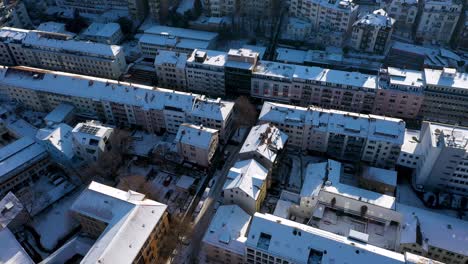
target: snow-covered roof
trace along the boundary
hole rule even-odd
[[[243,45],[242,48],[244,49],[248,49],[257,52],[259,55],[259,59],[262,59],[264,56],[266,52],[267,48],[263,46],[253,45]]]
[[[227,176],[227,179],[224,185],[223,190],[233,189],[238,188],[243,191],[249,196],[255,200],[257,200],[259,194],[262,186],[265,182],[268,174],[268,170],[259,163],[252,159],[248,159],[250,160],[245,160],[236,162],[233,167],[231,167]]]
[[[277,128],[271,124],[263,124],[252,127],[242,147],[239,152],[241,155],[243,154],[255,152],[256,153],[273,163],[275,162],[278,152],[283,149],[288,138],[288,136]]]
[[[155,58],[155,62],[154,63],[156,66],[168,64],[175,65],[176,68],[183,70],[185,70],[185,66],[188,58],[188,54],[171,51],[163,50],[159,50]]]
[[[432,212],[427,210],[398,203],[395,209],[402,214],[404,222],[403,222],[401,230],[401,239],[400,243],[418,243],[417,226],[419,223],[422,236],[421,243],[426,246],[428,245],[438,248],[444,249],[448,251],[466,256],[468,255],[468,230],[466,221],[443,214]]]
[[[225,52],[213,50],[197,49],[192,52],[187,61],[187,63],[193,63],[206,65],[211,66],[223,67],[226,63],[227,57],[227,53]],[[199,61],[202,60],[204,61]]]
[[[427,122],[427,127],[430,131],[431,141],[432,147],[438,147],[442,146],[456,148],[464,149],[468,151],[468,127],[464,127],[447,125]]]
[[[45,149],[31,138],[29,137],[24,137],[19,139],[0,149],[0,183],[9,179],[5,176],[13,171],[24,166],[33,164],[33,163],[38,161],[45,157],[47,154]]]
[[[100,56],[113,58],[117,55],[122,51],[122,47],[115,45],[110,45],[85,41],[81,41],[72,39],[62,39],[56,38],[50,35],[55,33],[50,33],[30,31],[24,39],[23,42],[24,45],[29,45],[34,48],[41,49],[51,50],[51,49],[60,51],[61,52],[67,52],[74,53],[83,54],[87,56]]]
[[[22,203],[20,201],[12,192],[8,192],[0,201],[0,230],[7,228],[10,223],[23,211],[24,207]]]
[[[353,199],[359,201],[375,205],[389,209],[394,209],[396,201],[395,202],[395,197],[370,191],[353,186],[345,184],[340,182],[341,174],[341,163],[333,160],[329,160],[326,170],[322,172],[328,176],[327,183],[323,186],[323,190],[329,192],[333,193]]]
[[[37,128],[23,119],[18,119],[7,124],[7,129],[13,134],[17,137],[29,137],[34,138],[38,130]]]
[[[405,129],[405,135],[404,142],[401,148],[401,151],[407,153],[414,154],[416,148],[419,142],[420,131],[418,130]]]
[[[35,263],[17,240],[13,233],[7,228],[0,231],[0,243],[1,247],[0,254],[0,263],[5,264],[33,264]]]
[[[92,99],[98,101],[107,101],[140,107],[147,110],[152,109],[162,110],[166,107],[174,107],[193,115],[220,120],[224,120],[232,111],[234,103],[226,101],[208,99],[201,95],[188,93],[142,85],[120,82],[112,80],[81,75],[30,68],[12,68],[4,67],[0,69],[0,84],[51,93]]]
[[[39,31],[49,32],[62,33],[66,34],[70,34],[70,32],[66,31],[64,23],[61,23],[50,21],[42,23],[35,29]]]
[[[210,47],[210,42],[202,40],[188,39],[180,39],[175,37],[169,38],[165,36],[159,35],[144,34],[139,38],[139,42],[147,45],[151,45],[167,47],[171,47],[190,50],[201,49],[206,49]]]
[[[352,263],[405,263],[404,255],[368,244],[362,243],[358,243],[343,236],[338,235],[306,225],[268,214],[255,213],[250,226],[246,243],[247,247],[255,248],[259,250],[268,252],[272,255],[280,256],[291,263],[301,264],[316,263],[333,263],[337,264]]]
[[[303,64],[306,56],[307,55],[307,51],[298,50],[286,48],[277,48],[276,51],[276,59],[277,61],[286,62],[292,63]]]
[[[178,180],[176,184],[177,187],[187,190],[188,189],[192,186],[195,181],[196,180],[192,177],[186,176],[187,175],[182,175]]]
[[[167,206],[152,200],[145,199],[145,195],[131,191],[126,192],[118,189],[95,182],[92,182],[81,194],[72,205],[71,210],[75,212],[91,218],[97,219],[108,224],[106,228],[83,259],[81,263],[132,263],[148,238],[165,213]]]
[[[364,166],[363,169],[362,174],[361,174],[363,178],[379,182],[396,187],[397,183],[397,172],[393,170],[388,170],[374,167]]]
[[[402,145],[404,140],[405,127],[405,123],[402,119],[390,118],[381,116],[361,114],[329,109],[325,109],[317,107],[309,107],[307,108],[269,102],[265,102],[260,113],[259,120],[276,123],[281,123],[308,124],[314,129],[332,133],[356,136],[366,138],[370,140],[382,141]]]
[[[212,142],[214,137],[218,134],[218,130],[195,125],[186,123],[179,125],[179,129],[174,141],[176,143],[184,144],[207,150],[210,148]]]
[[[49,134],[40,139],[46,141],[66,157],[71,160],[74,155],[72,139],[72,132],[73,128],[66,124],[62,123],[56,126]]]
[[[425,69],[424,74],[425,80],[427,85],[434,86],[450,88],[468,89],[468,74],[466,73],[456,72],[456,69],[444,68],[443,70],[431,69]]]
[[[120,30],[120,25],[116,23],[101,23],[93,22],[82,34],[82,35],[89,36],[94,36],[107,38],[111,37],[115,34]]]
[[[352,72],[336,70],[328,69],[319,67],[297,66],[296,65],[295,70],[293,77],[296,80],[304,80],[320,82],[324,84],[328,83],[341,85],[344,87],[349,86],[366,88],[371,89],[377,89],[377,75],[358,73],[360,72]]]
[[[44,121],[54,123],[59,123],[64,122],[67,118],[74,110],[75,109],[73,105],[65,103],[61,103],[45,117],[44,116]]]
[[[81,139],[90,138],[101,139],[108,135],[109,133],[113,131],[113,128],[102,124],[99,122],[92,120],[89,121],[81,123],[79,123],[71,130],[72,134],[79,140],[77,141],[81,141]]]
[[[388,67],[387,72],[388,72],[389,80],[389,84],[391,85],[406,86],[419,87],[423,87],[424,85],[423,72],[414,70],[402,69],[400,68]]]
[[[357,20],[354,24],[354,26],[367,25],[369,25],[377,27],[392,27],[396,20],[390,17],[389,17],[386,11],[382,9],[378,9],[369,14],[366,15]]]
[[[248,214],[237,205],[223,205],[218,208],[215,215],[212,219],[210,224],[203,238],[203,242],[219,248],[227,249],[228,251],[236,253],[243,256],[245,248],[246,235],[251,218],[252,217]]]
[[[303,197],[310,197],[317,196],[319,193],[326,177],[326,173],[328,162],[323,162],[321,163],[312,163],[307,166],[303,184],[301,189],[300,196]]]
[[[253,76],[258,75],[267,76],[271,78],[276,78],[287,79],[291,81],[295,70],[295,66],[290,64],[276,62],[266,61],[259,61],[253,71]]]
[[[173,36],[176,37],[190,39],[207,41],[211,41],[217,38],[218,34],[216,33],[189,29],[173,27],[156,25],[149,28],[144,31],[145,34],[159,35],[167,37]]]

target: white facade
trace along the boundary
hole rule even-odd
[[[252,217],[243,210],[238,205],[223,205],[218,208],[202,240],[204,254],[210,262],[219,263],[244,264],[245,246],[246,237],[249,224]]]
[[[187,86],[186,75],[185,71],[188,54],[186,53],[181,53],[172,51],[160,50],[155,58],[155,65],[156,73],[158,80],[158,85],[161,87],[170,88],[180,90],[186,90]]]
[[[122,41],[124,37],[119,24],[115,23],[93,23],[81,34],[81,38],[92,41],[107,44],[118,44]]]
[[[328,44],[332,44],[336,46],[340,46],[343,44],[345,37],[349,34],[352,25],[357,18],[358,6],[351,0],[337,1],[339,0],[291,0],[289,10],[289,12],[292,16],[312,22],[313,31],[322,33],[327,36],[323,38]]]
[[[320,152],[324,152],[337,159],[355,161],[364,161],[375,167],[388,168],[393,168],[397,160],[404,141],[405,124],[404,120],[373,115],[367,115],[313,107],[305,108],[275,103],[265,102],[259,117],[259,122],[264,123],[268,122],[272,123],[289,136],[288,144],[303,150],[310,150]]]
[[[46,129],[38,132],[37,136],[45,132],[45,137],[38,138],[47,151],[49,153],[53,160],[62,165],[67,166],[71,166],[74,155],[72,132],[73,128],[65,124],[60,124],[50,130]]]
[[[407,151],[403,151],[400,157],[399,164],[415,169],[413,177],[413,184],[417,189],[429,191],[440,190],[457,194],[464,196],[468,195],[468,128],[427,122],[423,122],[422,128],[420,134],[404,140],[407,141],[415,140],[413,149]],[[407,164],[406,160],[415,161],[415,166],[411,163]],[[405,142],[405,145],[410,144]]]
[[[444,44],[447,44],[450,40],[457,24],[457,22],[461,14],[462,8],[462,1],[452,0],[429,0],[424,2],[423,8],[421,12],[416,31],[416,40],[429,43],[436,42]]]
[[[357,51],[380,54],[384,54],[388,48],[393,30],[394,19],[388,16],[386,12],[382,9],[379,9],[370,14],[364,16],[359,19],[353,24],[350,47]]]
[[[12,69],[5,67],[0,69],[0,90],[4,91],[14,101],[21,102],[24,106],[38,111],[47,112],[52,110],[61,103],[68,103],[75,106],[77,116],[82,116],[89,119],[99,119],[115,125],[126,126],[136,126],[150,132],[157,133],[166,131],[173,134],[177,133],[180,124],[185,123],[201,124],[206,127],[215,129],[220,131],[220,138],[226,143],[232,130],[233,124],[233,111],[234,103],[217,99],[210,99],[198,94],[191,94],[147,86],[120,82],[104,79],[100,79],[84,76],[34,69]]]
[[[199,93],[211,95],[225,95],[225,66],[227,57],[227,53],[225,52],[210,50],[195,50],[190,56],[187,61],[186,69],[187,87],[189,90]]]
[[[260,205],[266,195],[267,185],[268,169],[264,167],[259,163],[252,159],[248,160],[238,161],[229,171],[226,182],[225,182],[222,193],[224,204],[236,204],[242,208],[243,210],[252,215],[260,209]]]
[[[88,75],[116,79],[123,73],[127,66],[124,53],[123,48],[119,46],[73,40],[69,35],[52,33],[48,32],[33,31],[11,28],[2,28],[0,31],[0,43],[1,63],[7,65],[17,65],[37,67],[54,70],[59,70]]]
[[[174,141],[177,146],[178,153],[187,161],[198,165],[204,167],[209,167],[212,159],[217,149],[219,141],[219,134],[218,130],[203,127],[190,124],[182,124],[179,126],[179,130]]]
[[[113,133],[113,128],[105,126],[98,122],[93,121],[89,121],[85,123],[80,123],[75,126],[71,132],[72,136],[73,151],[77,157],[83,160],[94,162],[98,161],[101,155],[110,149],[113,146],[110,146],[110,139]]]

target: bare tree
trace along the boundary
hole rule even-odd
[[[238,128],[245,126],[246,127],[254,126],[257,120],[257,112],[255,107],[249,100],[246,96],[241,96],[236,99],[235,104],[235,127]]]
[[[172,260],[174,256],[174,250],[185,240],[191,237],[193,230],[191,225],[180,218],[172,216],[170,217],[170,221],[169,225],[170,227],[164,237],[163,237],[161,245],[163,245],[160,250],[160,256],[164,259],[168,259]]]

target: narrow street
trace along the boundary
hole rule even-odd
[[[177,249],[178,251],[172,262],[173,263],[187,263],[185,264],[194,263],[190,261],[198,258],[201,248],[201,242],[206,231],[215,212],[214,207],[221,195],[222,189],[226,180],[229,170],[237,160],[239,151],[242,145],[237,146],[227,145],[226,149],[230,152],[229,156],[226,161],[221,171],[217,171],[215,175],[216,179],[217,179],[208,197],[205,201],[202,209],[200,212],[198,219],[193,225],[193,233],[188,246],[181,245],[181,247]]]

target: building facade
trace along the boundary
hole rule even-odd
[[[176,134],[180,125],[185,122],[219,130],[220,139],[226,143],[233,129],[233,111],[234,103],[217,99],[210,99],[200,95],[180,92],[170,90],[103,79],[98,79],[86,76],[75,75],[29,68],[13,68],[3,67],[0,79],[0,89],[6,92],[13,101],[21,102],[25,107],[44,112],[49,112],[62,103],[68,103],[75,106],[77,116],[89,119],[100,120],[104,123],[124,127],[136,127],[150,132],[159,133],[167,132]]]
[[[351,43],[351,48],[357,51],[380,54],[384,54],[388,47],[393,30],[394,19],[388,16],[386,12],[382,9],[379,9],[370,14],[364,16],[357,20],[352,26]]]
[[[188,90],[199,93],[217,96],[225,95],[225,66],[227,54],[223,52],[211,50],[195,50],[190,56],[187,61],[186,70],[187,86]]]
[[[182,53],[170,51],[162,50],[158,52],[155,58],[155,63],[154,63],[159,86],[162,87],[174,89],[181,91],[185,91],[187,87],[186,72],[186,64],[188,57],[188,53]]]
[[[246,95],[250,94],[252,73],[253,68],[255,67],[259,59],[259,53],[249,49],[240,48],[242,49],[230,49],[227,55],[227,59],[225,65],[225,89],[227,94],[236,95],[242,94]]]
[[[395,19],[394,29],[393,34],[409,39],[412,39],[413,34],[412,33],[414,26],[415,28],[416,19],[418,12],[418,0],[393,0],[383,5],[391,18]],[[383,0],[382,3],[386,3]]]
[[[454,0],[435,1],[429,0],[423,2],[423,8],[420,12],[420,16],[416,30],[415,40],[422,42],[438,42],[446,45],[451,39],[462,11],[462,1]]]
[[[421,119],[449,124],[457,124],[463,126],[468,126],[468,99],[467,86],[468,88],[468,74],[459,72],[451,68],[445,68],[441,70],[431,69],[425,69],[424,72],[425,87],[424,98],[420,113]]]
[[[112,127],[106,126],[98,122],[94,121],[89,121],[84,123],[80,123],[75,126],[71,132],[72,138],[73,150],[75,154],[79,159],[84,160],[91,162],[96,162],[105,152],[110,150],[111,147],[110,142],[114,129]]]
[[[180,156],[182,156],[185,161],[204,167],[209,167],[213,157],[218,147],[219,139],[219,134],[218,130],[208,128],[184,123],[179,126],[179,130],[174,141],[177,146],[177,150]]]
[[[402,119],[389,118],[381,116],[358,114],[348,112],[311,107],[305,108],[275,103],[265,102],[259,117],[259,123],[270,122],[288,135],[288,144],[303,150],[308,150],[326,154],[337,159],[352,161],[363,161],[373,166],[383,168],[394,168],[404,141],[405,123]]]
[[[11,28],[2,28],[0,31],[0,40],[2,44],[0,47],[1,59],[1,63],[5,65],[17,65],[37,67],[53,70],[58,70],[81,74],[114,79],[118,79],[125,70],[127,66],[123,49],[119,46],[73,40],[70,35],[37,31],[33,31]]]

